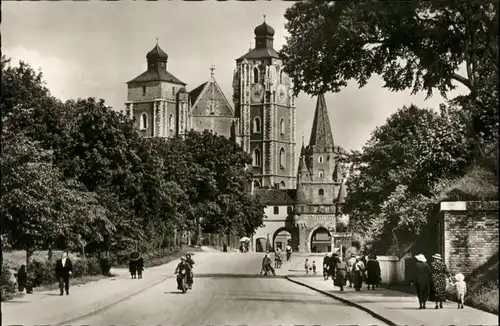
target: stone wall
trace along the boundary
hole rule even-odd
[[[475,269],[485,263],[489,258],[497,253],[499,249],[498,240],[499,235],[498,222],[498,212],[499,206],[498,201],[480,202],[471,201],[469,202],[442,202],[440,208],[443,213],[442,221],[444,234],[443,241],[443,248],[444,260],[451,273],[455,273],[460,272],[467,276]]]

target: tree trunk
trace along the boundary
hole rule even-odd
[[[49,241],[48,248],[48,261],[52,261],[53,256],[52,245],[52,241]]]
[[[26,245],[26,273],[28,273],[29,266],[29,262],[31,257],[33,253],[32,249],[28,246],[30,245]]]

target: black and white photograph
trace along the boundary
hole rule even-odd
[[[499,279],[499,0],[345,1],[239,1],[126,1],[3,1],[1,47],[1,194],[1,325],[124,325],[204,326],[209,325],[498,325]]]

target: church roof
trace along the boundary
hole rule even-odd
[[[158,44],[156,44],[156,46],[149,52],[148,52],[146,56],[147,60],[162,60],[167,61],[168,59],[168,55],[160,48]]]
[[[161,81],[168,82],[185,86],[186,84],[173,75],[167,71],[161,70],[148,70],[143,73],[127,83],[127,84],[136,83],[150,82],[155,81]]]
[[[279,58],[279,55],[277,51],[272,48],[255,48],[251,50],[248,53],[237,59],[235,60],[238,62],[243,60],[244,59],[250,59],[273,58]]]
[[[278,206],[293,205],[295,202],[294,197],[295,199],[295,195],[296,189],[270,189],[260,188],[254,190],[254,194],[259,197],[259,200],[262,204],[270,206],[273,205]]]
[[[273,37],[275,33],[274,29],[270,26],[264,21],[261,25],[258,26],[254,29],[254,33],[256,37]]]
[[[203,83],[194,89],[189,92],[189,97],[192,105],[195,103],[202,93],[202,92],[207,84],[208,84],[208,80],[207,82]]]
[[[193,115],[199,114],[197,108],[200,102],[204,98],[206,93],[210,90],[210,86],[213,84],[215,88],[215,93],[219,93],[222,100],[223,105],[226,109],[221,112],[223,116],[229,116],[234,117],[234,111],[231,105],[225,96],[222,90],[212,75],[210,81],[204,83],[199,86],[190,92],[189,95],[191,102],[192,111]]]
[[[334,144],[331,127],[330,123],[325,99],[323,94],[318,95],[316,108],[312,127],[310,139],[309,146],[315,145],[321,148],[333,147]]]

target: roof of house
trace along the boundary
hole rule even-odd
[[[163,81],[181,85],[185,86],[186,84],[173,75],[167,71],[161,70],[148,70],[143,73],[127,83],[128,84],[135,83],[139,83],[155,81]]]
[[[277,206],[292,205],[295,203],[295,195],[296,189],[267,189],[261,188],[254,190],[254,194],[259,197],[261,203],[269,206],[273,205]]]

